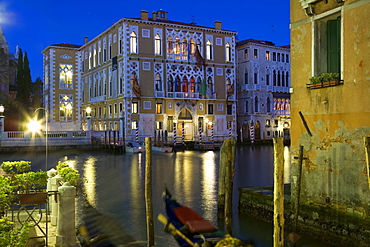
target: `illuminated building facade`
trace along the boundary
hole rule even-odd
[[[237,114],[238,118],[237,122],[240,139],[241,141],[270,140],[275,137],[284,137],[289,138],[290,118],[290,51],[289,46],[277,47],[272,42],[252,39],[246,39],[248,40],[238,41],[236,46],[237,54],[237,65],[238,85],[237,89],[238,107]]]
[[[235,52],[235,38],[236,32],[223,30],[221,21],[215,21],[215,28],[199,26],[194,23],[182,23],[168,20],[168,12],[161,10],[153,13],[150,19],[147,11],[141,11],[140,18],[123,18],[90,41],[86,38],[83,46],[74,48],[50,46],[44,50],[45,75],[49,75],[45,83],[49,89],[47,104],[53,110],[55,121],[75,121],[80,123],[82,128],[86,128],[86,108],[91,106],[91,130],[118,130],[128,140],[134,140],[136,135],[140,135],[140,141],[147,136],[157,136],[173,138],[175,128],[177,137],[184,137],[185,141],[198,141],[199,131],[206,139],[213,132],[215,138],[225,138],[236,133],[236,94],[234,89],[236,81]],[[61,113],[61,105],[66,104],[64,96],[73,103],[71,112]],[[60,64],[47,62],[46,58],[51,56],[50,51],[56,52],[62,50],[56,57]],[[62,91],[56,92],[58,83],[64,85],[63,90],[71,91],[70,95]],[[51,86],[55,92],[51,99]],[[72,78],[67,77],[72,73]]]

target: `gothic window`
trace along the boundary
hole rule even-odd
[[[59,88],[62,89],[72,89],[73,87],[73,65],[64,64],[60,64],[59,69],[60,78],[59,83]]]
[[[271,111],[271,101],[269,97],[267,99],[267,112],[270,113]]]
[[[64,121],[69,122],[73,121],[72,115],[73,105],[73,100],[72,95],[60,95],[59,100],[59,121]]]
[[[161,77],[159,73],[157,73],[155,77],[155,90],[161,92],[163,91],[163,89]]]
[[[225,47],[226,61],[229,62],[231,61],[231,50],[230,43],[226,43]]]
[[[161,38],[158,33],[157,35],[156,33],[155,38],[155,55],[161,55]]]
[[[255,112],[259,112],[259,104],[258,106],[259,103],[257,95],[255,98]]]
[[[137,36],[135,32],[132,32],[130,36],[130,52],[133,53],[137,53]]]
[[[213,52],[212,49],[213,49],[212,44],[210,40],[208,40],[206,44],[206,57],[208,60],[212,60],[213,59],[212,52]]]

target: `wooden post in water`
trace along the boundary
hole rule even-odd
[[[370,137],[364,137],[364,146],[365,150],[366,164],[367,169],[368,183],[369,189],[370,187],[370,163],[369,165],[370,159]]]
[[[145,190],[146,212],[147,234],[148,245],[146,246],[150,247],[154,246],[154,233],[153,212],[152,191],[152,144],[151,137],[145,137],[146,159],[145,181]]]
[[[273,219],[274,223],[274,232],[273,239],[274,247],[284,247],[284,150],[283,137],[278,138],[273,138],[274,150],[274,215]]]
[[[227,159],[225,173],[225,223],[226,233],[231,235],[232,237],[232,204],[233,182],[233,175],[235,167],[235,161],[236,141],[234,137],[230,139],[229,140],[227,144]]]
[[[301,184],[302,171],[303,159],[303,146],[300,145],[299,148],[299,152],[298,163],[299,167],[296,187],[297,191],[296,194],[296,198],[294,212],[294,231],[298,230],[297,229],[298,220],[299,206],[300,202]]]
[[[219,172],[218,193],[218,217],[221,218],[223,217],[225,206],[225,184],[226,168],[228,164],[228,153],[230,153],[230,139],[225,139],[221,147],[220,152],[220,159]]]

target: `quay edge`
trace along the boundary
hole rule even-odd
[[[325,243],[329,246],[355,246],[362,247],[369,246],[370,232],[370,217],[366,216],[363,211],[353,208],[345,208],[342,206],[331,203],[321,204],[311,202],[302,204],[299,206],[297,229],[296,233],[307,235]],[[274,205],[273,200],[273,186],[261,186],[259,187],[239,188],[239,213],[248,215],[273,224]],[[294,204],[291,200],[290,193],[290,184],[285,184],[284,188],[285,194],[285,201],[284,205],[285,213],[285,235],[293,232],[294,216]]]

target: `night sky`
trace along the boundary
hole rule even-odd
[[[106,1],[86,0],[65,1],[45,0],[0,0],[0,25],[10,48],[10,52],[14,54],[17,45],[25,52],[27,52],[30,62],[32,80],[42,76],[42,56],[41,51],[51,44],[66,43],[81,45],[85,42],[83,37],[87,36],[91,39],[107,29],[114,23],[124,17],[133,18],[140,18],[140,10],[147,10],[152,18],[152,12],[161,9],[167,11],[169,20],[190,23],[194,21],[200,26],[214,27],[214,20],[222,21],[222,29],[238,32],[237,39],[242,40],[251,38],[272,41],[278,46],[290,44],[289,25],[289,0],[231,0],[225,1],[215,0],[211,1],[195,0],[180,1],[148,0],[133,1],[123,0],[110,0]]]

